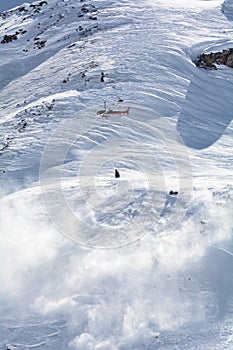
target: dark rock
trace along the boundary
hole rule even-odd
[[[24,8],[26,7],[19,7],[18,10],[20,12],[26,12],[28,10]]]
[[[34,45],[34,50],[35,48],[40,49],[44,47],[45,47],[46,41],[38,41],[39,38],[34,40],[36,40],[36,41]]]
[[[85,13],[88,13],[90,11],[88,9],[84,7],[85,8],[81,8],[81,11]]]
[[[25,34],[27,31],[28,30],[19,29],[19,34]]]
[[[86,70],[80,73],[81,74],[81,78],[85,78],[86,76],[87,71]]]
[[[171,191],[170,190],[169,195],[178,195],[178,191]]]
[[[20,132],[20,133],[25,131],[25,129],[27,125],[27,123],[25,119],[21,119],[21,120],[18,124],[18,132]]]
[[[18,39],[18,35],[22,35],[26,33],[28,31],[21,29],[19,29],[19,30],[14,33],[15,34],[8,35],[4,35],[4,36],[1,42],[3,44],[5,44]]]
[[[9,146],[9,142],[7,142],[7,143],[3,145],[0,149],[0,151],[2,151],[6,150]]]
[[[208,69],[217,69],[216,64],[219,65],[225,65],[229,67],[233,68],[233,48],[229,48],[229,49],[221,51],[222,52],[212,52],[208,54],[203,53],[199,56],[197,61],[195,63],[197,67]]]
[[[4,35],[3,39],[2,39],[1,43],[4,44],[8,43],[14,40],[17,40],[18,38],[16,32],[15,34],[9,35]]]

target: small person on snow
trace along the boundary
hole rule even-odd
[[[115,170],[115,178],[120,178],[120,174],[118,170],[116,168]]]
[[[104,72],[101,72],[101,76],[100,80],[101,82],[105,82],[104,77],[105,79],[105,75]]]

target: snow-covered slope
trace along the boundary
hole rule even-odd
[[[232,158],[233,76],[231,68],[220,66],[217,71],[200,70],[193,62],[200,53],[232,48],[232,1],[207,1],[143,0],[104,1],[48,0],[23,5],[2,14],[0,31],[1,77],[0,141],[1,229],[1,286],[0,349],[61,349],[98,350],[187,349],[224,350],[233,348],[232,196],[233,192]],[[130,106],[129,115],[100,116],[96,113],[103,108],[105,101],[108,108],[121,111]],[[114,168],[120,169],[121,179],[114,179]],[[169,195],[169,190],[178,191],[178,195]]]

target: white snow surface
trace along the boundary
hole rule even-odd
[[[16,34],[17,40],[0,44],[1,107],[0,112],[0,183],[1,187],[0,212],[1,252],[0,321],[0,349],[87,350],[142,350],[146,349],[173,350],[229,350],[233,348],[233,267],[232,212],[233,180],[232,164],[233,132],[233,69],[221,65],[216,71],[199,69],[193,63],[200,53],[233,48],[232,0],[193,0],[189,1],[135,0],[46,0],[24,5],[1,14],[0,41],[7,35]],[[101,116],[96,113],[103,108],[105,101],[112,110],[124,110],[131,106],[129,114]],[[114,179],[114,168],[120,169],[121,179]],[[170,190],[179,192],[177,196],[168,195]]]

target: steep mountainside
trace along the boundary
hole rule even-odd
[[[45,0],[23,5],[0,14],[0,165],[1,207],[0,222],[2,261],[0,295],[0,350],[37,349],[122,350],[166,349],[231,350],[233,342],[232,200],[233,192],[232,157],[233,137],[233,69],[221,64],[216,71],[203,69],[194,65],[199,56],[232,48],[232,0],[221,1],[129,0]],[[115,180],[115,168],[121,176]]]

